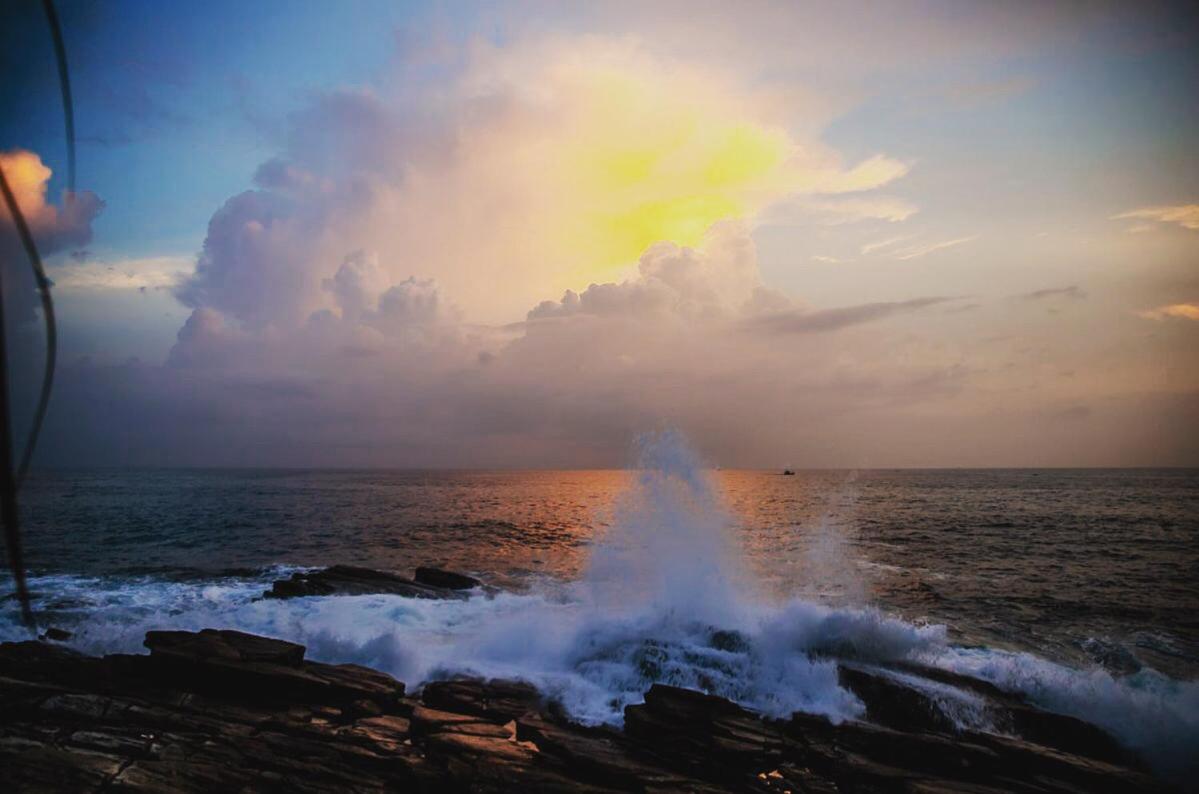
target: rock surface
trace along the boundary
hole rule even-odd
[[[267,598],[287,598],[307,596],[391,594],[407,597],[439,599],[468,597],[464,591],[481,584],[478,580],[464,575],[432,568],[418,568],[416,579],[411,579],[392,573],[354,566],[336,565],[322,570],[292,574],[290,578],[274,582],[270,591],[263,594]]]
[[[300,645],[231,631],[149,632],[149,656],[86,657],[54,643],[32,642],[0,644],[0,791],[382,791],[455,792],[529,791],[990,792],[1167,791],[1105,737],[1036,710],[982,682],[921,679],[986,695],[986,707],[997,720],[1023,709],[1042,715],[1040,745],[1000,727],[994,732],[959,730],[937,712],[937,689],[911,683],[916,671],[845,667],[842,680],[865,701],[870,721],[834,725],[820,717],[798,714],[789,720],[766,720],[725,699],[658,684],[645,694],[645,702],[626,708],[624,729],[574,726],[533,687],[519,682],[464,679],[429,683],[417,697],[406,694],[403,683],[365,667],[308,662]]]
[[[418,584],[454,590],[469,590],[481,586],[482,582],[476,578],[458,573],[431,567],[418,567],[415,571],[415,580]]]

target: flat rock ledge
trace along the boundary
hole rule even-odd
[[[980,682],[931,671],[844,667],[842,680],[868,704],[867,722],[833,724],[820,717],[798,714],[788,720],[767,720],[724,699],[689,690],[654,684],[643,703],[626,708],[624,729],[583,727],[570,723],[559,708],[526,683],[464,679],[429,683],[415,696],[391,676],[359,666],[306,662],[303,646],[233,631],[149,632],[144,640],[150,655],[85,656],[49,642],[0,644],[0,791],[301,791],[528,792],[677,791],[710,792],[1100,792],[1169,791],[1103,734],[1085,723],[1041,712]],[[970,689],[1009,724],[1000,733],[957,731],[935,709],[935,687],[909,685],[914,679]]]
[[[433,599],[466,598],[469,590],[482,586],[480,580],[458,573],[431,567],[418,567],[412,579],[397,574],[356,566],[336,565],[321,570],[295,573],[287,579],[275,581],[264,597],[280,599],[309,596],[391,594],[407,597]]]

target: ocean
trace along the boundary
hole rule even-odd
[[[833,658],[914,660],[980,676],[1049,708],[1099,723],[1168,772],[1193,767],[1199,742],[1199,470],[965,470],[733,471],[707,468],[670,434],[648,443],[637,466],[626,471],[64,470],[34,472],[22,492],[27,562],[38,622],[72,631],[71,645],[89,653],[139,652],[146,629],[232,627],[301,642],[314,660],[366,663],[410,684],[458,673],[523,678],[552,694],[581,722],[610,724],[656,680],[708,690],[772,715],[802,710],[844,720],[860,715],[860,703],[837,683]],[[383,595],[261,600],[272,581],[299,570],[339,562],[404,573],[426,563],[477,575],[492,587],[464,601],[428,601]],[[0,602],[0,640],[27,639],[13,599]]]

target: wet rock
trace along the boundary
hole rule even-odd
[[[152,655],[157,654],[196,659],[222,659],[249,662],[265,662],[297,667],[304,661],[305,647],[291,642],[229,630],[204,629],[197,633],[181,631],[151,631],[146,634],[144,645],[151,650]]]
[[[140,674],[163,683],[185,682],[193,692],[226,692],[246,699],[280,701],[314,698],[336,703],[354,703],[358,701],[391,701],[403,695],[404,685],[383,673],[352,664],[332,665],[304,661],[305,648],[294,643],[237,632],[207,629],[197,633],[177,631],[152,631],[147,633],[144,645],[151,650],[150,658],[119,656],[110,658],[127,674]]]
[[[73,637],[73,633],[69,631],[56,627],[50,626],[38,637],[39,640],[55,642],[65,642]]]
[[[913,727],[945,732],[979,729],[1009,734],[1040,745],[1099,760],[1140,768],[1141,762],[1101,728],[1071,716],[1050,712],[1036,707],[1017,695],[1002,690],[990,683],[952,672],[919,665],[896,665],[895,672],[871,671],[842,664],[839,668],[840,681],[867,704],[868,719],[879,724],[909,730]],[[929,685],[945,687],[945,694],[960,693],[956,699],[928,690]],[[981,712],[970,713],[970,699],[981,702]],[[913,686],[912,682],[923,682],[924,689]]]
[[[414,598],[442,599],[447,598],[466,598],[466,594],[456,589],[416,581],[392,573],[354,566],[337,565],[317,571],[295,573],[290,578],[274,582],[270,591],[263,594],[267,598],[288,598],[310,596],[391,594]]]
[[[725,792],[1117,792],[1169,790],[1135,768],[1023,738],[971,730],[948,730],[935,718],[904,719],[908,712],[937,706],[909,694],[905,678],[860,666],[843,669],[843,679],[867,700],[867,718],[887,725],[856,722],[835,725],[822,717],[798,714],[787,720],[769,720],[719,697],[669,686],[651,686],[643,702],[626,708],[624,729],[574,725],[536,689],[522,682],[457,679],[426,684],[418,700],[403,695],[403,684],[366,667],[309,662],[298,644],[237,632],[208,630],[199,632],[152,632],[145,638],[150,655],[92,658],[44,641],[0,645],[0,792],[100,790],[155,792],[257,791],[572,792],[656,791]],[[1034,710],[1018,699],[997,692],[991,703]]]
[[[10,643],[0,643],[0,669],[13,670],[16,680],[27,686],[42,684],[53,687],[73,674],[78,668],[80,660],[88,658],[70,648],[57,644],[33,641]]]
[[[651,752],[679,770],[700,770],[704,778],[724,782],[742,782],[752,773],[776,766],[783,744],[777,730],[748,711],[722,698],[676,687],[654,684],[646,694],[644,703],[625,707],[625,733]]]
[[[422,700],[429,706],[447,711],[476,715],[498,722],[508,722],[530,711],[536,711],[542,704],[542,697],[535,687],[523,682],[499,680],[483,681],[476,679],[453,679],[428,683],[422,691]]]
[[[516,721],[516,739],[531,743],[544,755],[552,757],[569,768],[578,770],[596,782],[621,788],[656,787],[666,790],[683,788],[686,778],[640,759],[623,734],[612,728],[591,728],[574,725],[565,725],[538,714],[528,714]]]
[[[453,590],[468,590],[481,586],[482,582],[475,578],[462,574],[431,567],[418,567],[415,571],[415,581],[419,584]]]
[[[905,684],[889,675],[843,664],[837,669],[840,684],[854,693],[867,706],[866,719],[872,723],[902,730],[909,729],[926,731],[957,732],[959,728],[951,718],[929,693]]]

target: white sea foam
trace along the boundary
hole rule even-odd
[[[55,600],[88,599],[87,605],[54,612],[55,623],[75,633],[70,645],[88,653],[140,652],[147,629],[225,627],[292,640],[308,646],[308,658],[330,662],[353,662],[384,670],[411,684],[458,673],[527,679],[561,700],[584,723],[619,722],[625,705],[638,702],[651,683],[663,682],[710,691],[780,717],[796,710],[825,714],[836,720],[860,716],[863,706],[837,683],[834,655],[881,661],[939,649],[944,639],[940,627],[916,627],[869,609],[833,609],[809,602],[794,602],[779,608],[738,604],[739,623],[712,622],[701,610],[699,618],[678,607],[657,604],[610,613],[596,608],[580,585],[534,594],[500,594],[461,601],[418,600],[386,595],[261,600],[265,579],[202,584],[143,579],[127,581],[62,576],[34,578],[34,590],[56,593]],[[0,626],[0,640],[26,639],[23,628],[8,620]]]
[[[740,568],[738,551],[730,546],[729,520],[703,470],[678,436],[668,434],[647,438],[635,484],[616,507],[612,528],[594,550],[591,564],[582,580],[532,591],[441,601],[382,595],[262,600],[260,596],[285,570],[204,582],[174,582],[152,577],[121,579],[59,575],[31,579],[39,612],[75,634],[70,644],[89,653],[138,652],[149,629],[224,627],[287,639],[306,645],[311,660],[361,663],[390,673],[412,686],[456,673],[524,679],[556,698],[581,722],[619,723],[625,705],[638,702],[652,682],[669,683],[709,691],[774,716],[800,710],[840,720],[861,717],[864,705],[837,682],[836,659],[876,662],[918,660],[984,678],[1052,710],[1072,714],[1105,727],[1168,773],[1184,775],[1199,755],[1199,683],[1174,681],[1147,669],[1122,679],[1099,670],[1078,671],[1026,654],[949,646],[944,626],[913,624],[868,607],[824,604],[798,599],[779,604],[755,597]],[[947,689],[930,692],[963,727],[986,728],[986,716],[969,697]],[[11,608],[0,615],[0,641],[27,638]]]
[[[1028,654],[981,648],[947,647],[934,661],[939,666],[987,680],[1007,691],[1019,693],[1043,708],[1077,717],[1105,729],[1148,760],[1157,770],[1176,780],[1192,780],[1199,769],[1199,682],[1174,680],[1146,667],[1131,675],[1118,677],[1099,667],[1079,670]]]

